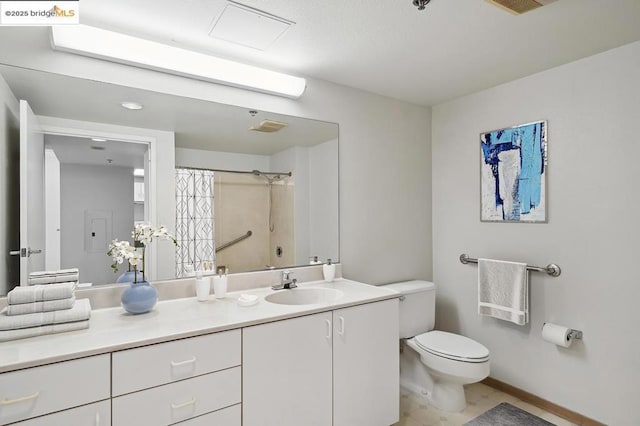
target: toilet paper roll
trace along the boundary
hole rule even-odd
[[[542,330],[542,336],[544,340],[553,344],[567,348],[571,346],[573,340],[571,336],[571,329],[566,327],[550,323],[544,323]]]

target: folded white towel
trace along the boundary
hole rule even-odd
[[[53,324],[49,325],[11,330],[0,331],[0,342],[25,338],[49,334],[59,333],[89,328],[89,320],[83,320],[85,321],[80,321],[58,324]]]
[[[34,277],[28,277],[28,285],[49,284],[55,283],[70,282],[77,282],[79,279],[79,274],[75,273],[77,274],[63,275],[44,276]]]
[[[522,325],[528,323],[529,317],[528,276],[526,264],[522,263],[484,259],[478,259],[478,314],[490,316]]]
[[[6,315],[12,316],[15,315],[21,315],[42,312],[46,312],[69,309],[73,308],[75,301],[75,295],[69,298],[47,301],[43,301],[28,303],[8,305],[6,309]]]
[[[7,304],[19,304],[51,300],[66,299],[72,297],[75,289],[76,283],[72,282],[55,284],[28,286],[20,286],[16,287],[7,294]]]
[[[76,268],[70,268],[68,269],[57,270],[49,271],[35,271],[30,273],[28,277],[48,276],[65,275],[78,274],[80,269]]]
[[[9,316],[6,313],[7,307],[0,312],[0,330],[10,330],[41,326],[45,325],[63,323],[87,320],[90,318],[91,306],[88,299],[79,299],[71,309],[48,312],[44,312],[21,315]]]

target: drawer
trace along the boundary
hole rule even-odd
[[[14,422],[110,398],[110,356],[106,354],[16,371],[0,374],[0,424]]]
[[[240,365],[241,361],[241,330],[233,330],[225,332],[212,334],[112,353],[113,369],[113,395],[117,396],[136,391]]]
[[[240,403],[241,399],[241,367],[236,367],[230,369],[204,375],[117,397],[112,400],[113,426],[119,426],[155,426],[172,424]]]
[[[175,424],[181,426],[241,426],[241,405],[239,404],[233,406],[194,418]]]
[[[100,402],[87,405],[55,413],[43,416],[17,423],[12,424],[11,426],[43,426],[62,425],[85,426],[109,426],[111,423],[111,404],[110,400],[106,400]]]

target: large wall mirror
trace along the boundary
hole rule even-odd
[[[178,248],[165,241],[154,242],[150,249],[153,253],[146,267],[151,281],[190,276],[194,270],[225,266],[231,273],[306,265],[317,260],[339,260],[338,149],[338,124],[225,105],[0,64],[0,74],[17,99],[27,101],[41,127],[42,141],[36,150],[43,153],[35,162],[43,168],[35,177],[43,208],[41,215],[29,215],[29,222],[37,222],[44,230],[44,242],[29,271],[80,268],[80,283],[112,284],[125,269],[122,265],[115,274],[111,269],[111,259],[106,253],[111,239],[129,240],[135,223],[154,222],[171,230],[179,240]],[[131,102],[140,104],[141,110],[122,107],[122,102]],[[11,282],[0,292],[5,293],[19,282]],[[5,209],[18,209],[15,205],[6,205]]]

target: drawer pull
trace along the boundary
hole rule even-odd
[[[183,408],[190,405],[196,405],[194,404],[198,401],[197,400],[195,397],[188,401],[183,403],[177,404],[173,404],[172,402],[171,407],[172,409],[176,409]]]
[[[176,367],[189,364],[194,363],[196,362],[196,358],[194,355],[194,357],[188,360],[178,362],[170,361],[170,363],[172,367]]]
[[[39,396],[39,391],[31,395],[14,399],[13,400],[9,400],[5,398],[1,401],[0,400],[0,405],[10,405],[35,399]]]

